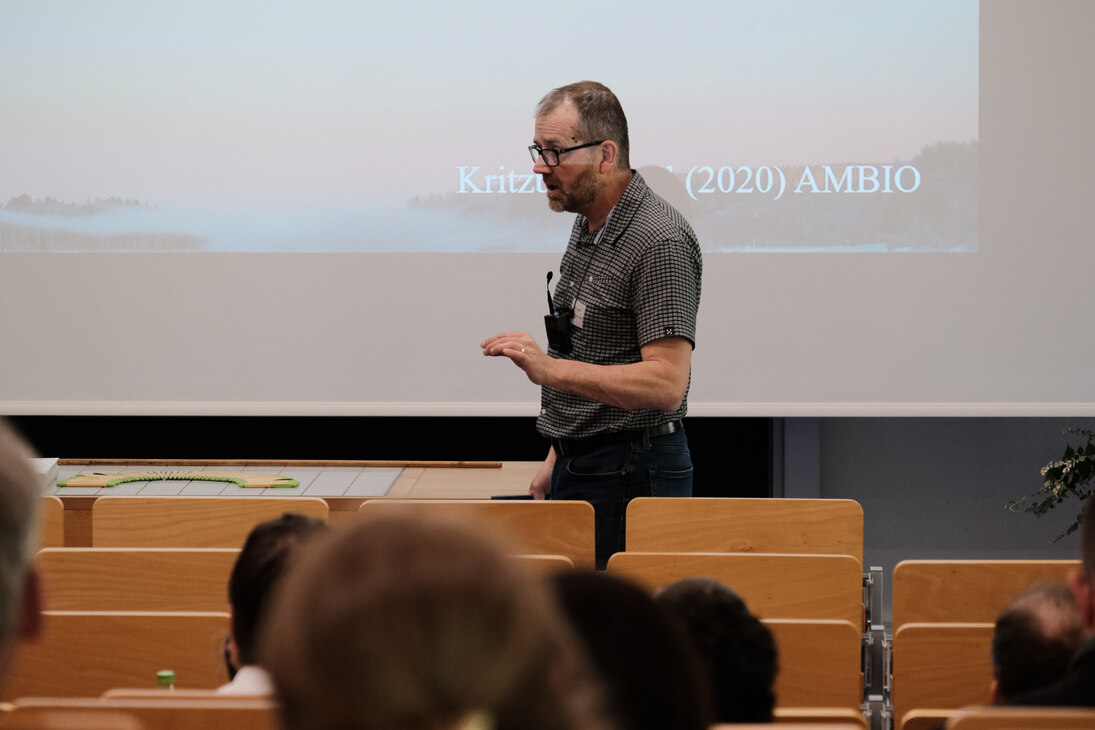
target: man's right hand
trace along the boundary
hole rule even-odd
[[[536,500],[540,500],[547,499],[550,494],[551,477],[554,468],[555,456],[554,450],[550,449],[547,457],[538,470],[531,483],[529,489],[529,493]]]

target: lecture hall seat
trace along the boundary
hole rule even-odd
[[[626,550],[644,552],[728,552],[785,553],[849,555],[863,565],[863,514],[861,506],[853,500],[837,499],[669,498],[643,497],[632,500],[628,505],[626,519]]]
[[[27,698],[19,700],[9,715],[9,721],[15,721],[19,729],[64,730],[95,730],[99,729],[126,730],[137,728],[147,730],[278,730],[276,704],[268,698],[219,698]],[[133,718],[137,725],[92,724],[120,716]],[[71,720],[74,716],[80,724],[60,724],[67,718]],[[43,724],[44,718],[51,718],[52,724]]]
[[[38,551],[37,564],[42,575],[45,604],[50,610],[83,611],[229,611],[227,584],[240,550],[228,548],[50,548]]]
[[[325,520],[329,517],[328,504],[321,499],[302,497],[160,497],[104,496],[97,499],[92,507],[92,547],[167,547],[240,548],[254,526],[287,513],[303,514]]]
[[[803,555],[760,553],[664,553],[627,551],[613,555],[608,561],[606,572],[633,581],[653,592],[682,578],[703,577],[715,579],[732,588],[746,603],[752,613],[761,618],[837,619],[862,627],[864,611],[861,568],[857,560],[848,555]]]
[[[360,516],[366,519],[391,513],[408,511],[431,516],[441,515],[460,520],[474,521],[492,526],[512,542],[521,554],[562,555],[568,557],[576,568],[593,569],[595,565],[594,550],[594,510],[588,502],[556,500],[541,501],[527,500],[430,500],[377,498],[363,502],[359,510]]]
[[[164,669],[174,670],[179,688],[212,689],[228,681],[222,650],[229,626],[229,614],[222,612],[124,612],[46,611],[43,615],[43,632],[35,641],[21,645],[4,686],[3,700],[24,697],[62,697],[97,696],[111,688],[155,686],[157,672]]]
[[[994,622],[1009,602],[1030,586],[1040,582],[1065,582],[1070,571],[1080,567],[1079,560],[908,560],[898,563],[893,572],[893,626],[895,631],[907,623],[979,623]]]

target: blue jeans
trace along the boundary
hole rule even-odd
[[[593,505],[595,513],[595,543],[597,568],[603,570],[611,554],[624,550],[626,505],[634,497],[689,497],[692,493],[693,469],[685,431],[680,431],[651,439],[648,447],[640,438],[629,443],[611,444],[574,457],[557,454],[551,481],[550,498],[561,500],[585,500]]]

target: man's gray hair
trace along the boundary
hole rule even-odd
[[[38,516],[42,495],[38,477],[30,462],[32,452],[28,446],[7,423],[0,419],[0,644],[8,636],[17,615],[28,568],[33,560],[38,546]]]
[[[572,103],[577,107],[579,118],[576,133],[582,143],[600,140],[613,140],[619,149],[617,168],[625,171],[630,169],[628,128],[626,118],[621,105],[614,93],[603,84],[592,81],[582,81],[555,89],[543,97],[537,107],[537,118],[549,113],[559,106],[568,102]]]

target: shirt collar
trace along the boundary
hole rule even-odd
[[[592,242],[582,241],[588,245],[596,245],[603,241],[614,244],[621,234],[628,226],[638,210],[640,202],[649,188],[638,171],[631,170],[632,178],[620,198],[610,211],[604,224],[594,231],[588,231],[588,219],[584,216],[578,216],[575,224],[582,233],[582,239],[593,236]]]

